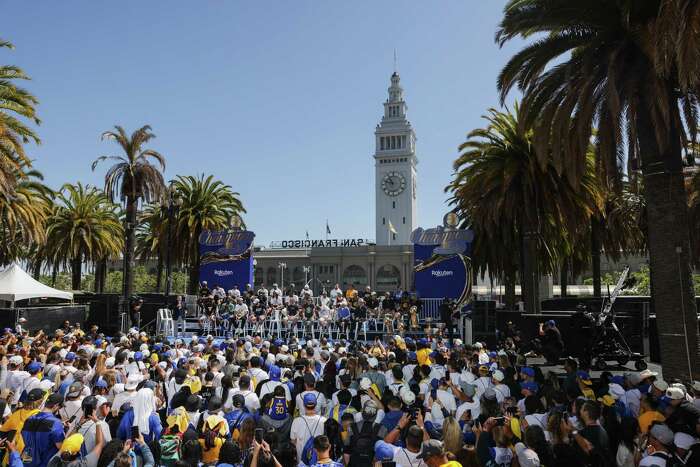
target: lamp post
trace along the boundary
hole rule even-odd
[[[176,212],[182,204],[182,199],[178,197],[173,185],[172,180],[169,187],[166,207],[168,218],[167,233],[166,256],[166,278],[165,301],[166,308],[169,308],[169,299],[172,287],[172,268],[173,226]]]
[[[311,267],[309,266],[303,266],[303,268],[302,268],[305,275],[305,285],[308,285],[309,279],[308,281],[308,276],[311,271]]]
[[[287,264],[284,262],[279,262],[278,265],[279,269],[280,267],[281,275],[281,288],[284,294],[284,270],[287,268]]]

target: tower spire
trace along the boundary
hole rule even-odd
[[[398,72],[398,66],[397,51],[395,47],[394,49],[393,62],[393,71],[396,75]]]

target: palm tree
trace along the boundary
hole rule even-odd
[[[118,197],[126,206],[123,280],[124,280],[123,294],[126,299],[132,294],[134,277],[133,276],[135,240],[135,232],[137,225],[137,213],[139,201],[149,203],[160,198],[164,190],[164,183],[162,173],[165,168],[165,159],[161,154],[151,149],[145,149],[144,145],[155,137],[150,126],[146,125],[135,131],[129,136],[121,126],[115,126],[115,131],[106,131],[101,138],[115,141],[123,151],[123,155],[117,156],[103,156],[94,161],[92,165],[93,171],[101,161],[109,159],[118,161],[105,174],[105,192],[113,203]]]
[[[613,180],[619,180],[625,149],[629,160],[641,162],[647,222],[654,309],[657,314],[665,377],[686,379],[700,370],[700,355],[690,265],[689,219],[682,170],[683,165],[682,148],[698,134],[698,101],[700,86],[700,46],[696,26],[700,20],[700,3],[696,0],[649,0],[642,2],[599,0],[509,0],[495,40],[502,45],[516,37],[537,38],[510,59],[497,79],[502,101],[516,85],[523,93],[523,126],[534,128],[534,143],[539,155],[551,150],[557,170],[575,185],[581,178],[594,124],[597,128],[596,140],[601,165]]]
[[[94,187],[78,185],[65,184],[57,195],[57,202],[55,210],[48,222],[47,231],[47,246],[48,256],[59,266],[71,265],[72,289],[79,290],[81,286],[82,266],[85,261],[95,261],[118,255],[123,247],[123,229],[118,214],[118,209],[103,192]]]
[[[446,190],[452,193],[450,201],[463,221],[475,231],[475,242],[473,250],[473,263],[477,271],[483,274],[487,271],[491,274],[502,278],[506,286],[506,303],[512,307],[514,301],[515,273],[519,269],[524,299],[529,312],[537,312],[539,308],[538,286],[540,273],[552,273],[561,259],[569,253],[573,242],[567,232],[576,233],[600,207],[601,197],[592,162],[577,188],[558,175],[550,157],[539,157],[532,144],[532,132],[519,124],[520,109],[516,103],[515,113],[490,109],[486,119],[489,126],[471,131],[466,142],[460,146],[461,156],[454,162],[455,176]]]
[[[35,132],[20,119],[25,118],[31,120],[37,124],[40,122],[35,113],[35,107],[38,101],[32,94],[14,84],[15,80],[29,80],[28,76],[17,66],[0,66],[0,196],[12,194],[18,183],[17,174],[23,169],[31,166],[30,161],[25,152],[23,145],[32,141],[39,144],[39,139]],[[14,45],[0,39],[0,49],[12,49]]]
[[[45,223],[50,213],[53,192],[43,183],[43,176],[39,171],[33,170],[24,162],[20,162],[18,166],[13,168],[12,177],[15,181],[13,189],[9,191],[0,191],[0,264],[4,265],[25,256],[28,246],[35,245],[42,245],[45,240]]]
[[[142,210],[140,224],[136,236],[136,241],[137,245],[136,252],[140,260],[145,261],[155,257],[157,261],[156,284],[156,292],[161,292],[162,279],[166,249],[169,217],[167,207],[160,204],[149,204]]]
[[[242,214],[246,212],[239,198],[239,193],[233,192],[230,186],[214,179],[212,175],[206,177],[202,175],[198,177],[190,176],[178,176],[173,185],[175,196],[179,198],[182,203],[179,209],[173,242],[176,246],[175,250],[178,263],[189,265],[189,278],[188,289],[189,293],[196,293],[199,279],[200,256],[199,251],[199,238],[202,232],[209,230],[220,230],[228,228],[234,218],[240,218]]]

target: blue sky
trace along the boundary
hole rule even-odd
[[[214,174],[239,192],[248,211],[245,220],[263,246],[273,240],[303,238],[307,229],[312,237],[323,238],[327,217],[335,238],[374,237],[374,129],[380,118],[393,64],[393,50],[398,50],[399,68],[412,123],[418,135],[418,224],[426,228],[438,224],[447,208],[444,186],[449,182],[458,147],[468,131],[483,123],[480,118],[487,108],[498,104],[495,82],[499,70],[517,48],[517,43],[500,50],[493,39],[505,0],[443,0],[431,3],[421,0],[286,1],[166,0],[104,2],[91,0],[3,0],[0,22],[0,37],[15,43],[15,51],[0,51],[0,63],[19,65],[34,79],[25,86],[39,98],[41,146],[29,149],[48,184],[55,188],[68,181],[102,185],[106,164],[91,173],[90,164],[98,156],[116,152],[116,146],[99,140],[100,134],[117,123],[131,130],[148,123],[157,135],[151,146],[167,157],[166,180],[178,174]]]

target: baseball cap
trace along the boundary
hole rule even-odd
[[[610,383],[608,387],[608,394],[613,398],[616,400],[621,398],[625,395],[625,391],[623,387],[618,384],[614,383]]]
[[[656,424],[651,427],[649,434],[663,444],[669,447],[674,441],[674,434],[672,430],[668,426],[664,424]]]
[[[108,386],[107,382],[104,379],[100,378],[96,381],[94,388],[107,388]]]
[[[69,361],[74,361],[76,358],[76,354],[73,352],[68,352],[64,358],[64,360]]]
[[[376,358],[372,357],[367,360],[367,361],[370,368],[377,368],[378,366],[378,361]]]
[[[677,432],[674,436],[673,443],[676,447],[681,449],[688,450],[695,444],[699,441],[692,436],[686,433],[682,432]]]
[[[665,392],[669,387],[668,383],[667,383],[663,380],[655,380],[652,384],[654,387],[660,391]]]
[[[499,382],[501,382],[503,381],[505,377],[502,371],[500,370],[495,370],[492,375],[492,378]]]
[[[137,361],[142,361],[143,359],[143,353],[140,351],[136,351],[134,355],[134,360]]]
[[[440,456],[444,455],[444,450],[442,442],[438,440],[431,439],[422,443],[421,451],[417,457],[417,459],[425,460],[430,457],[435,456]]]
[[[67,453],[71,455],[75,455],[78,454],[83,444],[84,438],[80,433],[75,433],[64,440],[61,446],[60,453]]]
[[[534,394],[538,392],[539,388],[537,383],[533,382],[524,382],[520,384],[522,390],[526,390]]]
[[[27,395],[27,401],[30,402],[34,402],[40,400],[44,397],[44,392],[42,389],[38,388],[33,388]]]
[[[78,381],[74,381],[69,387],[69,389],[66,395],[66,397],[72,398],[75,397],[79,397],[83,389],[83,384]]]
[[[535,376],[535,372],[533,368],[529,367],[522,367],[520,371],[520,373],[524,374],[530,377],[534,377]]]
[[[395,453],[396,448],[392,445],[381,440],[376,442],[374,449],[375,457],[375,461],[384,461],[386,460],[391,461]]]
[[[639,373],[639,376],[640,380],[643,380],[651,377],[655,377],[659,374],[648,369],[645,369]]]
[[[279,367],[275,365],[271,365],[269,371],[269,376],[272,381],[279,381],[281,376],[281,371]]]
[[[670,386],[666,391],[666,397],[667,397],[672,400],[680,400],[684,398],[685,398],[685,393],[681,388]]]
[[[47,399],[45,402],[45,406],[47,407],[51,407],[62,404],[64,401],[64,397],[59,393],[52,393]]]
[[[497,396],[495,391],[494,389],[489,387],[485,390],[483,394],[483,398],[487,400],[496,400]]]
[[[586,371],[580,370],[576,373],[577,378],[579,378],[583,384],[587,385],[591,385],[592,383],[589,375]]]
[[[364,405],[362,409],[362,415],[363,419],[368,421],[372,420],[373,421],[377,414],[378,410],[377,406],[373,401],[369,400]]]
[[[39,372],[40,371],[42,367],[40,363],[35,361],[33,361],[28,365],[26,366],[26,370],[31,374],[35,374]]]
[[[317,403],[317,398],[315,394],[313,393],[308,393],[304,395],[303,399],[303,403],[305,407],[310,408],[315,408]]]

